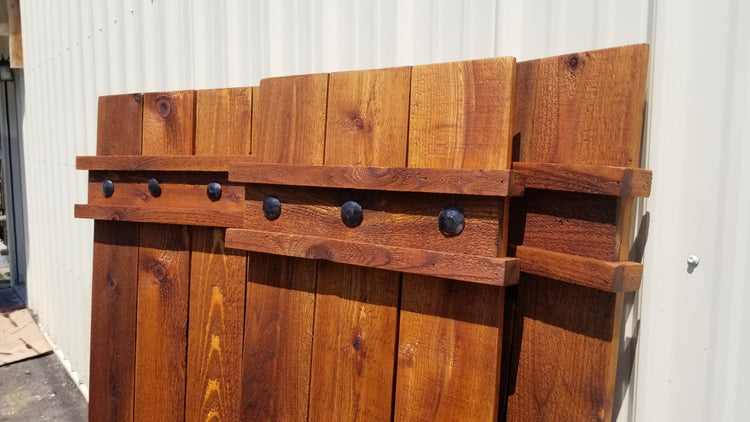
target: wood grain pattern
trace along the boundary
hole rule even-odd
[[[133,421],[134,376],[136,335],[136,321],[138,250],[138,226],[129,223],[94,222],[94,243],[92,283],[92,306],[89,396],[89,420],[108,421]]]
[[[510,170],[453,169],[356,166],[339,166],[333,165],[311,166],[286,165],[254,163],[231,163],[229,179],[237,182],[352,189],[366,189],[386,191],[409,192],[444,193],[487,196],[517,196],[523,194],[523,178],[517,177]]]
[[[613,411],[614,383],[619,338],[618,333],[622,308],[622,294],[608,293],[522,273],[516,310],[507,421],[548,420],[611,420]],[[519,140],[519,161],[526,162],[637,167],[644,105],[648,50],[645,44],[572,54],[519,63],[517,71],[516,104],[514,132]],[[553,199],[544,206],[533,197],[534,189],[527,189],[525,198],[512,199],[513,217],[510,227],[524,227],[525,233],[516,233],[510,241],[518,244],[610,261],[627,260],[627,235],[633,225],[627,213],[632,212],[632,200],[590,195],[560,193],[559,200]],[[516,207],[535,208],[535,212],[516,212]],[[592,212],[589,207],[597,202],[603,206]],[[591,229],[587,239],[580,235]]]
[[[243,354],[242,419],[247,420],[267,420],[306,421],[308,414],[308,407],[316,278],[315,273],[316,261],[258,254],[249,254],[248,265],[245,336]],[[253,134],[253,153],[258,155],[259,162],[321,165],[323,161],[328,75],[320,74],[262,80],[259,92],[260,121],[257,139]]]
[[[179,171],[202,172],[227,172],[231,163],[254,163],[257,159],[253,156],[240,156],[236,155],[214,156],[199,155],[193,156],[187,155],[151,155],[147,156],[125,155],[117,155],[113,156],[76,156],[76,169],[81,170],[132,171]]]
[[[144,102],[143,123],[143,134],[142,155],[191,155],[193,151],[195,96],[195,91],[177,91],[175,92],[147,93],[143,95]]]
[[[497,419],[500,382],[504,289],[494,286],[483,286],[405,274],[403,278],[394,418],[398,420],[456,420],[493,421]],[[408,167],[468,168],[506,169],[510,167],[510,157],[515,61],[512,57],[479,61],[422,66],[413,68]],[[507,201],[502,208],[501,226],[503,235],[498,246],[498,253],[503,256],[508,213]]]
[[[235,88],[200,90],[196,92],[196,104],[195,155],[247,155],[251,154],[252,88],[246,87],[244,88]]]
[[[629,262],[613,262],[584,257],[522,246],[514,247],[512,255],[521,260],[521,269],[524,273],[537,275],[610,292],[617,292],[636,291],[640,286],[643,266],[639,263]]]
[[[323,164],[326,115],[326,103],[328,84],[328,73],[265,79],[261,81],[259,106],[262,114],[259,124],[259,133],[257,139],[257,148],[254,152],[258,157],[259,162],[268,163],[315,164]]]
[[[242,361],[245,303],[245,288],[247,272],[247,253],[225,248],[225,229],[194,228],[192,232],[190,297],[186,402],[186,420],[240,420],[242,402]],[[249,154],[251,149],[252,90],[247,88],[199,91],[197,99],[195,153],[219,156],[231,154]],[[222,184],[222,198],[213,204],[234,200],[244,209],[244,187],[239,185],[235,195],[234,187],[225,180],[227,174],[221,174],[221,180],[214,175],[214,179]],[[201,200],[207,201],[204,188]],[[242,217],[242,209],[236,214]]]
[[[510,135],[514,86],[515,58],[494,58],[489,59],[419,66],[413,67],[410,107],[409,145],[408,166],[415,167],[503,169],[510,159],[511,143],[505,140]]]
[[[135,389],[136,321],[136,314],[138,283],[138,228],[131,224],[111,222],[94,222],[94,233],[92,288],[92,297],[89,396],[89,419],[100,421],[132,421]],[[136,95],[99,97],[97,154],[139,154],[141,149],[142,111],[142,96]]]
[[[136,367],[136,388],[134,420],[156,420],[165,421],[180,420],[184,419],[187,333],[190,246],[189,229],[183,226],[141,225],[138,273],[139,272]]]
[[[113,96],[103,96],[98,98],[97,143],[97,156],[130,154],[138,156],[141,152],[143,101],[142,94],[125,94]]]
[[[183,226],[143,224],[140,231],[138,313],[138,331],[136,361],[136,387],[135,420],[183,420],[185,413],[185,399],[187,352],[187,335],[190,271],[190,228]],[[167,155],[192,154],[194,127],[194,92],[190,91],[150,94],[144,94],[144,117],[142,154]]]
[[[498,390],[500,340],[502,336],[502,308],[504,288],[422,276],[404,276],[400,319],[395,420],[404,421],[427,421],[450,420],[495,421],[497,417],[497,401],[495,397]]]
[[[518,162],[513,164],[513,169],[519,172],[523,177],[525,186],[531,188],[606,195],[626,197],[648,197],[651,189],[652,174],[650,170],[623,167],[533,163]]]
[[[221,229],[195,228],[192,235],[190,282],[190,296],[186,404],[186,420],[240,420],[245,289],[247,255],[243,252],[224,248],[225,231]]]
[[[226,227],[239,227],[244,223],[243,215],[239,212],[234,211],[214,210],[207,211],[206,209],[177,207],[159,207],[147,208],[134,206],[112,205],[97,205],[75,204],[74,218],[130,222],[173,224],[181,224],[195,226]]]
[[[246,307],[242,379],[242,420],[263,421],[307,421],[309,387],[313,332],[313,317],[315,301],[316,262],[312,260],[284,257],[250,252],[248,256],[248,282],[246,288]]]
[[[7,4],[9,43],[10,64],[12,68],[24,68],[22,32],[22,23],[20,5],[20,0],[8,0]]]
[[[395,357],[400,273],[321,261],[318,266],[318,285],[315,310],[315,335],[311,381],[309,420],[336,420],[387,421],[391,419],[392,393]]]
[[[386,246],[360,242],[342,241],[321,237],[267,232],[245,229],[227,229],[227,243],[228,247],[252,251],[313,259],[322,259],[336,262],[417,274],[450,277],[454,279],[499,286],[515,284],[519,269],[519,261],[511,258],[500,258]]]
[[[358,191],[346,191],[326,189],[263,186],[248,186],[246,193],[247,206],[244,227],[263,231],[306,235],[357,242],[475,255],[496,256],[502,199],[472,196],[465,196]],[[445,237],[439,230],[438,217],[440,211],[449,206],[454,206],[462,210],[465,216],[465,227],[459,236]],[[357,201],[363,208],[363,221],[358,227],[350,228],[343,223],[341,217],[341,205],[350,200]],[[262,212],[262,203],[269,195],[278,198],[281,203],[281,215],[277,220],[269,221]]]
[[[259,141],[258,139],[260,136],[260,123],[261,119],[260,104],[260,86],[256,86],[251,88],[252,92],[252,111],[251,134],[252,141],[251,142],[252,154],[253,158],[257,156],[257,146]]]
[[[330,74],[325,152],[325,165],[332,165],[403,167],[406,162],[406,147],[409,119],[409,99],[411,76],[411,67],[336,73]]]
[[[398,273],[331,263],[319,263],[313,355],[309,420],[322,421],[338,419],[388,421],[391,416],[400,280]],[[359,165],[406,166],[410,77],[410,68],[389,69],[331,74],[329,90],[326,145],[324,165]],[[350,244],[344,248],[317,247],[320,250],[354,252],[355,248]],[[370,210],[375,207],[362,203],[367,209],[367,221],[353,231],[373,223]],[[339,262],[357,264],[361,262],[344,260]]]

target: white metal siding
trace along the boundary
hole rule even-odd
[[[23,119],[28,216],[28,303],[85,385],[88,380],[92,222],[72,219],[73,204],[85,202],[86,173],[75,170],[74,156],[95,154],[97,96],[131,92],[257,85],[262,77],[303,73],[337,71],[508,55],[523,59],[640,42],[653,43],[644,161],[656,174],[652,198],[640,205],[651,217],[642,299],[630,314],[629,329],[639,331],[635,397],[630,392],[618,419],[631,419],[633,399],[639,420],[737,420],[750,410],[749,387],[740,382],[750,374],[743,354],[750,352],[750,311],[742,310],[750,291],[743,286],[748,272],[750,199],[748,129],[750,124],[748,42],[749,5],[741,0],[623,0],[373,1],[329,0],[304,1],[52,0],[22,2],[27,107]],[[685,259],[690,252],[700,255],[701,264],[689,275]]]

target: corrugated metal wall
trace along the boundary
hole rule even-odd
[[[652,198],[640,206],[651,214],[642,299],[630,310],[628,330],[639,332],[635,395],[629,390],[619,420],[631,419],[634,402],[639,420],[735,420],[750,409],[748,385],[741,383],[750,368],[741,358],[750,351],[750,311],[742,309],[750,290],[744,288],[748,265],[750,200],[748,135],[750,94],[748,52],[750,5],[740,0],[661,1],[657,0],[407,1],[293,0],[277,1],[60,0],[41,2],[22,1],[26,91],[26,106],[23,120],[28,216],[28,302],[83,384],[88,380],[92,223],[73,219],[73,204],[85,202],[86,174],[75,170],[75,156],[95,153],[97,96],[129,92],[257,85],[261,78],[289,74],[359,69],[508,55],[522,59],[641,42],[653,43],[644,162],[657,173]],[[688,274],[685,259],[689,253],[699,254],[701,264]]]

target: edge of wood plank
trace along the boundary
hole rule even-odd
[[[224,227],[240,227],[244,219],[242,212],[229,212],[221,210],[212,210],[208,211],[199,209],[172,207],[150,208],[116,205],[105,205],[75,204],[74,218],[116,221],[171,224],[197,226]]]
[[[637,168],[591,165],[577,165],[525,162],[514,162],[512,168],[525,177],[525,186],[528,188],[610,195],[624,197],[648,197],[650,194],[653,174],[651,170]]]
[[[286,164],[269,164],[238,162],[229,165],[229,180],[234,182],[334,188],[359,189],[411,192],[440,193],[488,196],[520,196],[524,191],[523,177],[509,170],[456,169],[352,166],[318,165],[314,166]]]
[[[320,237],[230,228],[226,231],[226,247],[257,252],[313,259],[321,259],[340,263],[448,278],[477,283],[504,286],[516,284],[520,275],[520,260],[513,258],[498,258],[450,253],[337,240]]]
[[[628,261],[612,262],[529,247],[509,245],[509,255],[521,259],[521,271],[527,273],[610,292],[627,292],[639,290],[641,282],[643,268],[642,264]]]
[[[111,156],[76,156],[76,169],[81,170],[137,171],[186,171],[209,172],[227,172],[231,163],[240,162],[247,163],[255,162],[256,157],[243,155],[217,156],[166,155],[153,155],[147,156],[125,155],[115,155]]]

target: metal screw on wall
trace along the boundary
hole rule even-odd
[[[363,219],[363,211],[361,206],[356,202],[352,201],[348,201],[342,205],[341,210],[341,216],[342,220],[346,226],[350,228],[354,228],[358,226],[362,223]]]
[[[114,186],[113,182],[109,179],[105,179],[102,183],[101,188],[102,193],[104,197],[108,198],[112,196],[114,192]]]
[[[161,194],[162,192],[158,180],[154,178],[151,178],[148,182],[148,189],[153,198],[158,198]]]
[[[278,219],[281,213],[281,204],[279,199],[275,197],[270,196],[265,199],[263,203],[262,208],[264,215],[267,219],[272,221]]]
[[[220,199],[222,194],[222,188],[220,184],[216,182],[212,182],[208,184],[207,188],[207,192],[208,198],[212,201],[216,201]]]
[[[457,236],[462,232],[465,226],[465,218],[463,213],[458,209],[454,207],[447,207],[440,212],[438,218],[438,223],[441,233],[447,237]]]

